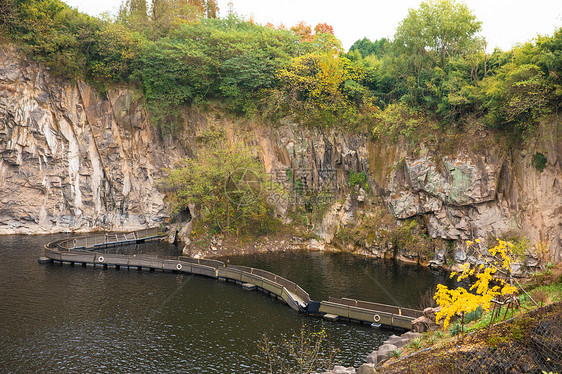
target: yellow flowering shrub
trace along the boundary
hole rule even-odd
[[[459,273],[451,272],[451,278],[457,276],[457,282],[470,277],[475,278],[469,288],[459,287],[450,290],[446,285],[439,284],[434,298],[441,309],[436,315],[436,323],[443,319],[443,328],[447,328],[453,316],[460,315],[463,319],[465,314],[474,311],[479,307],[485,310],[489,310],[494,300],[501,296],[514,295],[518,289],[510,284],[512,255],[513,244],[498,239],[498,244],[494,247],[489,249],[486,256],[478,255],[483,263],[474,268],[468,263],[461,265]],[[475,242],[467,241],[467,248],[480,244],[477,238]]]

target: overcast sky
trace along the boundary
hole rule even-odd
[[[314,25],[325,22],[333,26],[336,35],[342,42],[346,50],[357,40],[365,37],[374,40],[384,37],[392,37],[398,24],[407,14],[409,8],[418,8],[422,0],[273,0],[233,0],[234,9],[238,14],[248,17],[252,16],[256,22],[263,24],[270,22],[277,25],[291,26],[301,21]],[[562,0],[468,0],[464,2],[474,11],[478,20],[482,22],[482,33],[488,43],[488,52],[497,47],[508,51],[515,44],[531,40],[538,35],[552,35],[555,29],[562,26]],[[62,0],[83,12],[95,15],[105,12],[115,14],[121,2],[117,0]],[[229,0],[219,0],[220,14],[226,16]]]

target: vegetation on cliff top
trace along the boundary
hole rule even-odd
[[[197,139],[204,145],[196,157],[183,160],[182,164],[177,168],[169,171],[166,179],[162,182],[169,194],[169,200],[176,213],[189,209],[190,205],[196,209],[197,218],[192,234],[194,238],[206,231],[210,234],[243,234],[256,236],[274,231],[279,223],[274,219],[272,209],[267,200],[267,194],[263,191],[268,179],[260,163],[250,149],[240,143],[228,144],[223,131],[213,129],[200,134]]]
[[[532,131],[540,116],[558,108],[562,98],[562,30],[557,30],[552,37],[539,37],[532,43],[525,43],[507,52],[496,50],[490,54],[485,52],[485,42],[479,35],[481,25],[466,5],[452,0],[430,0],[413,9],[398,26],[393,40],[358,40],[346,54],[329,25],[321,24],[314,29],[302,23],[290,28],[258,25],[233,14],[218,20],[216,1],[173,0],[127,0],[116,17],[98,19],[80,13],[58,0],[4,0],[0,6],[0,30],[11,40],[16,42],[28,53],[51,67],[54,72],[75,78],[86,79],[102,91],[116,84],[134,85],[143,91],[154,122],[171,131],[182,124],[182,106],[195,103],[203,106],[210,101],[220,101],[230,110],[240,114],[275,119],[289,115],[303,123],[325,126],[337,125],[351,126],[366,125],[376,135],[399,135],[417,130],[418,116],[431,116],[447,127],[462,128],[461,119],[474,114],[488,126],[520,135]],[[398,115],[400,125],[388,126],[389,121]]]

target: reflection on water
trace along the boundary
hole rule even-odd
[[[310,295],[313,300],[326,300],[330,297],[346,297],[406,307],[418,308],[421,295],[438,283],[450,284],[447,275],[443,272],[395,262],[355,256],[345,253],[303,252],[281,252],[275,253],[224,257],[222,261],[230,261],[230,263],[256,267],[274,272],[295,282],[305,289]]]
[[[319,328],[324,322],[294,312],[285,305],[258,292],[246,292],[239,287],[203,277],[156,272],[121,271],[54,265],[40,265],[37,261],[44,243],[64,236],[0,236],[0,372],[18,373],[101,372],[262,373],[262,368],[248,357],[256,352],[256,343],[265,332],[273,338],[298,331],[303,322]],[[229,258],[230,263],[242,264],[270,270],[299,283],[316,300],[343,296],[415,307],[417,295],[443,278],[438,272],[338,254],[306,253],[280,253]],[[359,366],[367,355],[392,333],[350,323],[325,323],[325,327],[333,344],[341,350],[338,360],[341,364]],[[178,255],[177,248],[160,243],[118,248],[119,253],[157,253],[161,255]]]

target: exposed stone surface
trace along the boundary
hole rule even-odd
[[[367,356],[366,360],[367,364],[369,364],[368,368],[375,367],[381,364],[389,359],[392,352],[402,348],[409,344],[412,340],[417,338],[421,336],[421,334],[413,331],[409,331],[399,336],[393,335],[390,337],[376,350],[372,352]],[[368,373],[371,371],[365,371]]]
[[[372,363],[377,365],[389,359],[391,353],[397,350],[399,348],[393,344],[383,343],[383,345],[379,347],[376,351],[371,354],[373,355],[374,353],[374,362],[370,362],[367,359],[367,363]]]
[[[356,372],[355,368],[351,367],[345,367],[337,365],[335,366],[334,366],[333,370],[328,372],[328,373],[333,374],[355,374]]]
[[[337,231],[340,227],[344,226],[353,219],[353,206],[351,196],[349,194],[343,204],[338,202],[331,206],[327,213],[325,215],[320,225],[315,229],[315,234],[324,239],[326,243],[331,243]]]
[[[460,262],[469,260],[471,255],[462,243],[468,239],[495,237],[511,232],[521,232],[532,244],[543,241],[551,250],[551,260],[561,261],[562,235],[562,124],[542,126],[534,143],[525,148],[501,151],[498,146],[473,151],[466,145],[443,155],[423,145],[415,149],[406,144],[394,144],[369,140],[368,134],[348,133],[336,129],[308,128],[289,122],[276,126],[266,126],[247,121],[237,122],[211,114],[189,113],[185,128],[175,141],[162,139],[131,92],[120,90],[110,91],[104,100],[87,85],[53,77],[40,65],[21,57],[13,47],[2,46],[0,52],[0,233],[32,233],[105,229],[131,229],[157,224],[169,214],[162,194],[156,186],[164,171],[180,158],[198,153],[197,132],[214,125],[225,129],[229,141],[241,141],[254,146],[268,173],[289,191],[299,187],[324,191],[323,195],[331,205],[323,221],[311,229],[323,242],[309,243],[319,249],[332,241],[338,230],[355,221],[359,216],[370,217],[373,209],[372,200],[380,198],[396,220],[422,215],[430,237],[456,241],[454,258]],[[270,197],[280,218],[289,221],[288,210],[291,204],[301,206],[318,202],[299,200],[298,194],[280,195],[272,192]],[[350,170],[367,173],[369,188],[353,190],[349,186]],[[549,160],[542,173],[532,166],[532,157],[539,150]],[[447,261],[445,249],[438,248],[433,264],[437,266]],[[369,251],[383,256],[396,250],[374,246]],[[189,230],[183,226],[177,236],[186,241]],[[406,259],[409,253],[400,253]]]
[[[454,255],[457,262],[467,261],[467,254],[462,244],[466,239],[498,237],[508,233],[520,232],[534,244],[543,240],[551,249],[551,260],[561,261],[562,233],[562,174],[561,170],[562,146],[562,125],[548,126],[549,131],[543,129],[534,148],[543,150],[550,156],[547,166],[541,174],[530,164],[533,151],[525,152],[514,151],[501,153],[499,149],[490,148],[476,153],[460,149],[450,156],[439,155],[424,148],[415,153],[407,151],[408,147],[392,146],[386,144],[372,143],[369,148],[369,175],[373,177],[376,191],[383,197],[391,213],[399,220],[417,216],[424,216],[429,235],[434,238],[458,241]],[[434,264],[444,263],[445,259],[443,253],[435,258]]]
[[[357,371],[357,374],[376,374],[376,372],[375,365],[373,364],[365,363],[360,366]]]
[[[391,335],[384,343],[386,344],[390,344],[395,346],[399,349],[403,348],[405,346],[411,341],[407,338],[395,335]]]
[[[87,85],[81,82],[76,83],[52,77],[43,67],[20,57],[12,47],[0,46],[0,233],[36,233],[66,231],[88,231],[102,228],[127,230],[156,225],[167,214],[163,194],[157,191],[155,184],[163,170],[178,153],[169,150],[155,134],[153,127],[149,125],[142,111],[134,102],[132,92],[116,90],[108,93],[107,99],[102,99]]]

